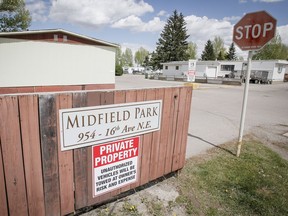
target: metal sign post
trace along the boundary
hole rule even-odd
[[[244,16],[238,23],[236,23],[233,29],[233,42],[238,45],[241,50],[249,50],[248,57],[248,63],[246,75],[245,80],[245,86],[243,100],[241,117],[240,124],[239,136],[237,150],[237,157],[239,157],[241,150],[244,127],[246,112],[248,95],[249,85],[251,70],[251,62],[253,54],[253,50],[258,50],[271,40],[275,36],[276,26],[277,20],[265,11],[258,11],[260,12],[249,13]]]
[[[248,56],[247,62],[248,61],[246,76],[245,79],[245,86],[243,99],[241,116],[240,125],[239,136],[237,150],[237,157],[241,156],[240,155],[241,150],[242,142],[244,127],[246,112],[248,96],[249,89],[249,85],[251,70],[251,64],[253,53],[253,51],[249,51]]]

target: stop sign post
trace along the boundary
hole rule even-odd
[[[245,86],[242,106],[242,110],[240,124],[238,144],[237,151],[237,157],[239,157],[241,149],[244,127],[245,118],[246,114],[247,101],[248,97],[249,83],[251,71],[251,63],[253,54],[253,50],[257,50],[261,48],[273,38],[274,38],[276,30],[276,26],[277,20],[265,11],[258,11],[260,12],[249,13],[244,16],[234,27],[233,32],[233,41],[241,50],[245,51],[249,51],[248,56],[248,62],[246,75],[245,80]]]

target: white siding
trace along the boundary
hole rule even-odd
[[[175,63],[176,64],[171,63],[163,64],[163,75],[170,76],[182,76],[184,72],[187,72],[188,70],[188,62],[186,62],[184,63],[179,64]],[[176,70],[176,66],[178,66],[178,70]],[[168,67],[167,69],[165,68]]]
[[[275,66],[273,75],[272,79],[276,81],[283,81],[284,79],[284,77],[287,65],[283,64],[280,64],[276,63]]]
[[[209,66],[208,65],[206,72],[207,77],[214,78],[218,77],[217,76],[217,67]]]
[[[254,71],[258,71],[256,70],[263,71],[268,71],[271,73],[271,77],[273,81],[282,81],[284,80],[285,68],[287,65],[287,63],[278,63],[277,59],[276,61],[267,60],[269,61],[252,61],[251,70]],[[281,67],[281,70],[279,70],[279,67]]]
[[[64,43],[42,42],[11,39],[0,38],[0,87],[33,86],[66,85],[97,84],[102,84],[115,83],[115,48],[103,46],[79,45],[75,45]]]

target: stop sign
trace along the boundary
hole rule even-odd
[[[233,42],[238,45],[241,50],[255,50],[259,49],[272,39],[275,35],[276,27],[276,19],[269,14],[265,11],[261,11],[259,12],[249,13],[244,16],[234,27],[233,32]]]

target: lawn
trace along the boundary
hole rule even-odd
[[[239,158],[235,157],[231,152],[235,152],[236,148],[235,145],[229,144],[214,149],[207,154],[197,157],[189,159],[178,177],[177,185],[180,195],[175,202],[184,207],[187,214],[196,215],[265,215],[288,215],[288,162],[280,157],[275,153],[261,143],[254,141],[248,141],[243,144],[241,154]]]

